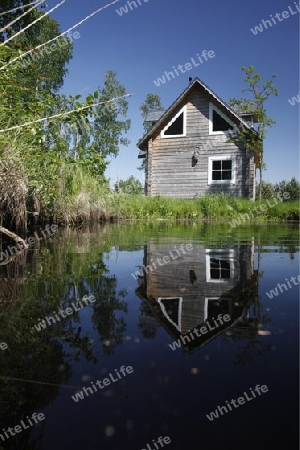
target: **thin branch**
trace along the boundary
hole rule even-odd
[[[0,233],[1,231],[4,235],[5,234],[10,237],[18,243],[21,242],[24,247],[24,248],[28,248],[28,246],[26,242],[20,237],[16,234],[1,226],[0,227]]]
[[[37,0],[33,2],[22,6],[17,7],[7,11],[0,13],[0,17],[2,16],[18,10],[21,9],[23,9],[32,5],[37,5],[35,4],[39,3],[39,0]],[[43,0],[44,3],[47,0]]]
[[[0,71],[4,69],[11,64],[16,61],[23,58],[27,55],[40,48],[52,42],[53,42],[71,31],[79,26],[83,23],[88,20],[96,14],[107,8],[120,1],[121,0],[115,0],[112,2],[107,4],[95,11],[85,18],[64,32],[50,40],[44,43],[39,45],[32,49],[22,54],[15,58],[14,58],[4,65],[4,66],[0,67]]]
[[[15,23],[24,17],[30,12],[38,6],[43,3],[44,3],[45,0],[41,0],[37,3],[35,3],[35,6],[31,8],[27,11],[22,14],[4,27],[5,28],[0,29],[0,32],[2,32],[9,28]],[[4,45],[4,42],[3,44],[0,45]],[[9,40],[5,41],[8,42],[8,41]]]
[[[90,105],[82,107],[54,115],[33,121],[25,123],[21,125],[17,125],[6,129],[0,130],[0,133],[2,133],[13,130],[17,129],[31,125],[35,123],[41,123],[41,122],[68,115],[94,107],[98,106],[102,104],[110,103],[116,100],[123,99],[121,98],[129,97],[133,95],[133,93],[132,93],[117,97],[116,97],[110,100],[104,102],[100,102],[94,103]]]
[[[57,5],[41,16],[39,17],[23,29],[18,32],[9,38],[0,45],[0,47],[5,45],[16,37],[24,32],[35,24],[39,21],[43,19],[56,9],[66,2],[66,0],[62,0],[61,2],[57,4]],[[20,19],[22,17],[21,15],[20,18],[16,19],[13,23]],[[30,10],[23,14],[23,16],[26,15]],[[5,28],[1,30],[0,31],[0,32],[4,30],[5,30]],[[32,8],[33,9],[36,7]]]

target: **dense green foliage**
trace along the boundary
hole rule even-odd
[[[284,192],[288,192],[291,200],[298,200],[299,202],[300,196],[300,184],[296,179],[294,176],[290,181],[288,181],[284,180],[275,184],[275,192],[279,192],[280,191]]]
[[[283,180],[279,182],[274,184],[265,182],[262,182],[262,199],[270,199],[275,198],[278,192],[285,192],[289,194],[289,200],[298,200],[299,202],[300,196],[300,184],[294,176],[290,181]]]
[[[133,195],[143,194],[144,192],[144,188],[141,182],[133,176],[131,176],[126,180],[121,180],[115,183],[115,191],[121,193],[125,193]]]
[[[120,145],[129,145],[125,135],[130,127],[130,120],[126,119],[128,105],[125,86],[118,82],[115,71],[107,71],[102,86],[83,100],[80,95],[66,97],[58,92],[67,71],[66,66],[72,55],[72,44],[69,38],[60,38],[64,45],[52,45],[49,52],[33,51],[34,57],[27,57],[18,61],[12,61],[20,54],[60,34],[59,24],[51,17],[44,17],[41,21],[4,46],[0,47],[0,94],[2,100],[0,106],[0,215],[7,226],[26,227],[28,215],[26,211],[37,212],[40,220],[50,220],[68,222],[74,220],[74,211],[77,210],[77,219],[80,220],[82,216],[97,219],[102,215],[102,202],[99,189],[108,182],[104,175],[108,162],[108,157],[118,155]],[[43,11],[35,9],[0,36],[0,42],[10,36],[36,18],[43,15]],[[22,14],[18,12],[2,16],[0,24],[5,26],[13,18]],[[7,9],[22,5],[21,1],[6,0],[2,6]],[[52,119],[55,114],[60,116]],[[48,46],[42,47],[48,50]],[[29,123],[23,127],[17,127]]]

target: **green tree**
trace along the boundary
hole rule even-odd
[[[105,169],[109,163],[109,157],[118,155],[120,146],[129,144],[126,134],[130,127],[130,120],[126,118],[128,110],[125,87],[116,80],[116,73],[110,70],[106,74],[103,86],[83,99],[78,95],[68,97],[58,93],[67,72],[66,66],[72,55],[72,42],[67,38],[62,38],[34,53],[35,57],[25,58],[18,61],[12,61],[20,54],[60,34],[59,24],[47,15],[42,20],[8,43],[0,48],[0,202],[5,222],[26,226],[27,210],[40,212],[40,219],[60,217],[67,202],[70,208],[85,200],[87,214],[98,201],[100,188],[107,183],[104,176]],[[0,34],[0,42],[12,35],[43,14],[42,10],[36,9]],[[19,10],[0,17],[0,26],[4,27],[23,12]],[[24,5],[22,0],[6,0],[1,3],[1,11]],[[19,129],[2,132],[8,128],[20,125]],[[60,115],[56,119],[52,115]]]
[[[300,185],[298,181],[297,181],[295,177],[291,177],[293,178],[289,181],[284,180],[275,184],[275,192],[288,192],[290,196],[288,200],[299,200],[300,196]]]
[[[149,93],[149,95],[148,93],[144,102],[140,107],[140,109],[142,112],[142,116],[144,120],[144,132],[146,133],[152,128],[152,124],[150,123],[145,122],[146,119],[149,113],[149,112],[156,111],[161,111],[165,109],[162,105],[159,95],[151,93]]]
[[[254,66],[250,65],[248,68],[244,66],[242,68],[246,75],[244,81],[248,86],[242,89],[243,92],[248,92],[251,97],[242,99],[230,98],[229,101],[229,105],[239,112],[248,112],[256,116],[257,121],[257,125],[254,133],[247,129],[243,129],[237,138],[232,140],[238,141],[242,140],[247,148],[254,151],[256,166],[259,170],[260,177],[259,190],[259,198],[261,201],[262,195],[262,170],[265,169],[265,165],[263,157],[264,150],[263,145],[267,130],[271,126],[276,123],[273,119],[268,117],[265,107],[265,103],[271,95],[279,96],[277,88],[273,85],[273,81],[276,75],[272,75],[270,80],[266,81],[262,81],[262,76],[255,72]]]
[[[89,110],[89,115],[93,122],[92,136],[95,148],[102,157],[112,156],[116,157],[119,153],[120,145],[128,146],[130,142],[125,136],[130,128],[131,124],[130,119],[126,119],[128,108],[128,102],[126,98],[120,98],[111,103],[109,101],[114,98],[121,97],[126,95],[126,88],[116,78],[117,73],[109,69],[105,76],[103,88],[98,88],[98,93],[96,97],[100,102],[108,102],[108,103],[97,106],[94,111]],[[95,99],[95,95],[87,98],[87,101],[93,102]]]
[[[0,8],[0,12],[4,15],[0,15],[0,29],[5,27],[10,23],[21,16],[24,12],[29,10],[33,5],[30,7],[24,7],[28,4],[33,2],[25,0],[1,0]],[[0,35],[0,42],[3,42],[6,38],[6,32],[8,37],[10,37],[17,32],[21,30],[26,26],[30,24],[34,19],[35,10],[33,10],[9,27],[5,33],[1,32]],[[46,7],[44,3],[39,8],[43,9]],[[11,12],[4,14],[5,11],[11,11]]]
[[[80,95],[67,97],[63,95],[56,96],[55,104],[51,110],[51,114],[57,114],[63,111],[70,111],[96,104],[100,104],[50,122],[45,131],[45,148],[51,149],[60,153],[72,163],[76,162],[87,168],[94,177],[102,177],[108,162],[108,157],[118,156],[120,145],[129,145],[129,141],[125,136],[130,128],[131,120],[126,118],[128,110],[128,102],[126,98],[126,88],[116,78],[116,72],[108,71],[105,76],[103,87],[96,90],[93,94],[89,94],[83,102]]]
[[[27,88],[23,97],[25,102],[31,101],[32,88],[39,91],[41,96],[49,92],[56,92],[62,87],[65,75],[67,74],[67,65],[72,57],[72,53],[73,45],[70,39],[68,38],[61,38],[51,44],[49,44],[14,63],[13,64],[18,68],[20,85]],[[13,46],[20,53],[33,49],[37,46],[46,42],[61,34],[60,26],[56,20],[49,16],[45,16],[44,18],[23,32],[18,36],[10,41],[7,46]],[[3,42],[6,38],[14,35],[38,18],[44,15],[42,9],[36,8],[0,34],[0,42]],[[0,16],[0,27],[1,29],[22,14],[22,9],[2,16]],[[5,11],[29,2],[19,0],[2,0],[0,11]]]
[[[142,194],[144,193],[144,189],[142,183],[137,179],[133,176],[131,176],[126,180],[121,180],[116,183],[115,184],[115,190],[118,192],[126,193],[132,195],[137,195]]]
[[[272,183],[270,183],[262,181],[262,194],[261,194],[263,199],[269,199],[269,200],[275,197],[276,193],[274,187]]]
[[[42,50],[36,51],[31,55],[16,61],[11,61],[21,54],[61,34],[59,24],[52,18],[46,15],[43,19],[0,48],[0,91],[1,95],[0,116],[0,129],[4,129],[14,126],[37,120],[50,115],[57,100],[56,94],[61,87],[67,71],[67,64],[71,58],[73,45],[69,38],[61,38],[54,44],[45,46]],[[39,201],[49,203],[49,195],[54,195],[54,183],[61,159],[56,153],[48,151],[43,144],[47,126],[43,123],[36,123],[29,126],[0,134],[0,156],[2,164],[2,173],[0,191],[0,199],[5,200],[2,204],[7,221],[14,217],[16,223],[26,225],[26,207],[27,198],[32,195],[39,197]],[[37,7],[5,30],[0,33],[0,43],[24,28],[38,18],[45,16],[41,7]],[[23,10],[19,10],[0,16],[0,27],[3,28],[13,20],[21,17]],[[2,0],[0,13],[29,3],[21,0]]]

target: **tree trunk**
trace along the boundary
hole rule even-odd
[[[260,167],[259,170],[260,177],[259,190],[259,201],[261,201],[262,197],[262,167]]]

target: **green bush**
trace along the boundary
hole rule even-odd
[[[275,192],[280,192],[280,191],[284,192],[288,192],[290,196],[289,200],[299,200],[300,196],[300,185],[298,181],[297,181],[295,177],[294,177],[289,181],[283,180],[275,185]]]

